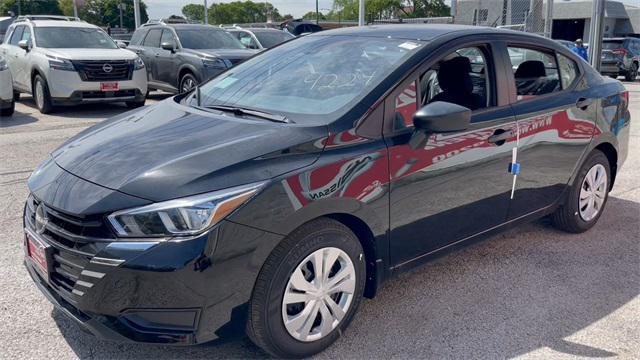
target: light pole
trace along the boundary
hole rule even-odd
[[[320,1],[316,0],[316,24],[319,24],[319,10],[318,5],[319,7],[318,2]]]
[[[364,26],[365,24],[365,0],[359,0],[359,11],[358,26]]]
[[[209,24],[208,17],[208,7],[207,0],[204,0],[204,24]]]
[[[141,23],[140,12],[140,0],[134,0],[134,13],[135,25],[136,29],[140,27]]]
[[[78,18],[78,10],[76,0],[73,0],[73,5],[74,17]]]

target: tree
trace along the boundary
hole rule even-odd
[[[58,0],[58,6],[60,9],[63,15],[68,16],[74,16],[74,13],[73,0]]]
[[[375,19],[394,17],[397,12],[404,7],[403,0],[366,0],[365,5],[365,12],[366,10],[365,18],[370,19]],[[334,13],[340,12],[342,18],[354,20],[358,18],[359,10],[359,0],[334,0],[333,9]]]
[[[282,17],[277,9],[271,3],[265,2],[254,3],[253,1],[248,0],[244,1],[236,1],[228,3],[213,3],[209,9],[209,23],[214,24],[252,23],[267,22],[268,19],[275,21],[281,21]]]
[[[120,24],[120,13],[117,4],[124,3],[126,7],[123,13],[123,27],[130,29],[134,29],[135,27],[133,0],[86,0],[84,5],[80,10],[80,18],[86,21],[99,26],[105,26],[110,25],[113,27]],[[146,4],[141,0],[140,3],[140,16],[142,24],[148,20],[148,15],[146,9]]]
[[[200,4],[188,4],[182,7],[182,13],[186,18],[187,20],[195,22],[204,22],[204,5]]]
[[[311,20],[316,20],[316,12],[314,11],[310,11],[304,15],[303,16],[302,18],[304,19]],[[321,13],[317,14],[320,15],[317,17],[321,20],[326,20],[326,16]]]
[[[10,11],[17,15],[24,15],[28,14],[33,15],[43,14],[52,15],[64,15],[60,8],[57,1],[53,0],[43,1],[28,1],[22,0],[19,2],[16,0],[2,0],[0,3],[0,16],[7,16]]]
[[[408,7],[413,8],[413,12],[409,13],[405,13],[407,17],[435,17],[450,16],[450,7],[445,4],[443,0],[407,0]]]

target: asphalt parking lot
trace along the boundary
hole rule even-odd
[[[629,156],[617,179],[606,209],[597,226],[585,234],[571,235],[556,230],[543,220],[517,228],[438,259],[385,285],[376,299],[365,301],[354,321],[342,338],[317,358],[528,358],[617,357],[623,359],[640,358],[640,187],[640,82],[626,83],[631,95],[632,121]],[[27,195],[26,178],[47,154],[68,138],[89,126],[126,110],[125,105],[95,105],[64,109],[48,116],[39,115],[30,98],[26,97],[17,104],[14,117],[0,119],[0,336],[0,358],[12,359],[39,358],[127,359],[210,358],[260,358],[266,355],[246,339],[184,348],[121,344],[101,341],[83,332],[50,304],[32,283],[22,264],[22,206]],[[155,92],[148,101],[149,106],[167,96]]]

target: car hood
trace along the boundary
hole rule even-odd
[[[71,60],[129,60],[134,59],[138,56],[130,51],[123,49],[100,49],[70,48],[68,49],[47,49],[48,54],[58,57]]]
[[[227,59],[244,59],[254,55],[259,52],[258,50],[248,49],[188,49],[184,49],[184,51],[197,55],[201,57],[210,56]]]
[[[51,154],[56,164],[73,175],[98,185],[152,201],[159,201],[197,194],[269,179],[312,163],[316,160],[322,149],[318,140],[327,136],[327,126],[310,127],[293,124],[275,123],[260,119],[244,119],[202,111],[179,104],[172,97],[156,105],[125,113],[79,133]]]

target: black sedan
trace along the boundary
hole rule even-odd
[[[231,68],[194,91],[112,119],[84,131],[54,151],[29,179],[30,194],[24,210],[26,267],[38,288],[57,306],[89,332],[106,339],[153,343],[194,344],[247,332],[254,342],[276,357],[305,357],[323,350],[343,334],[365,296],[371,299],[384,281],[447,250],[522,222],[549,215],[558,228],[578,234],[594,226],[603,212],[617,173],[626,158],[630,124],[629,95],[620,82],[603,77],[559,43],[519,32],[444,25],[391,25],[343,29],[314,34],[277,46]]]

